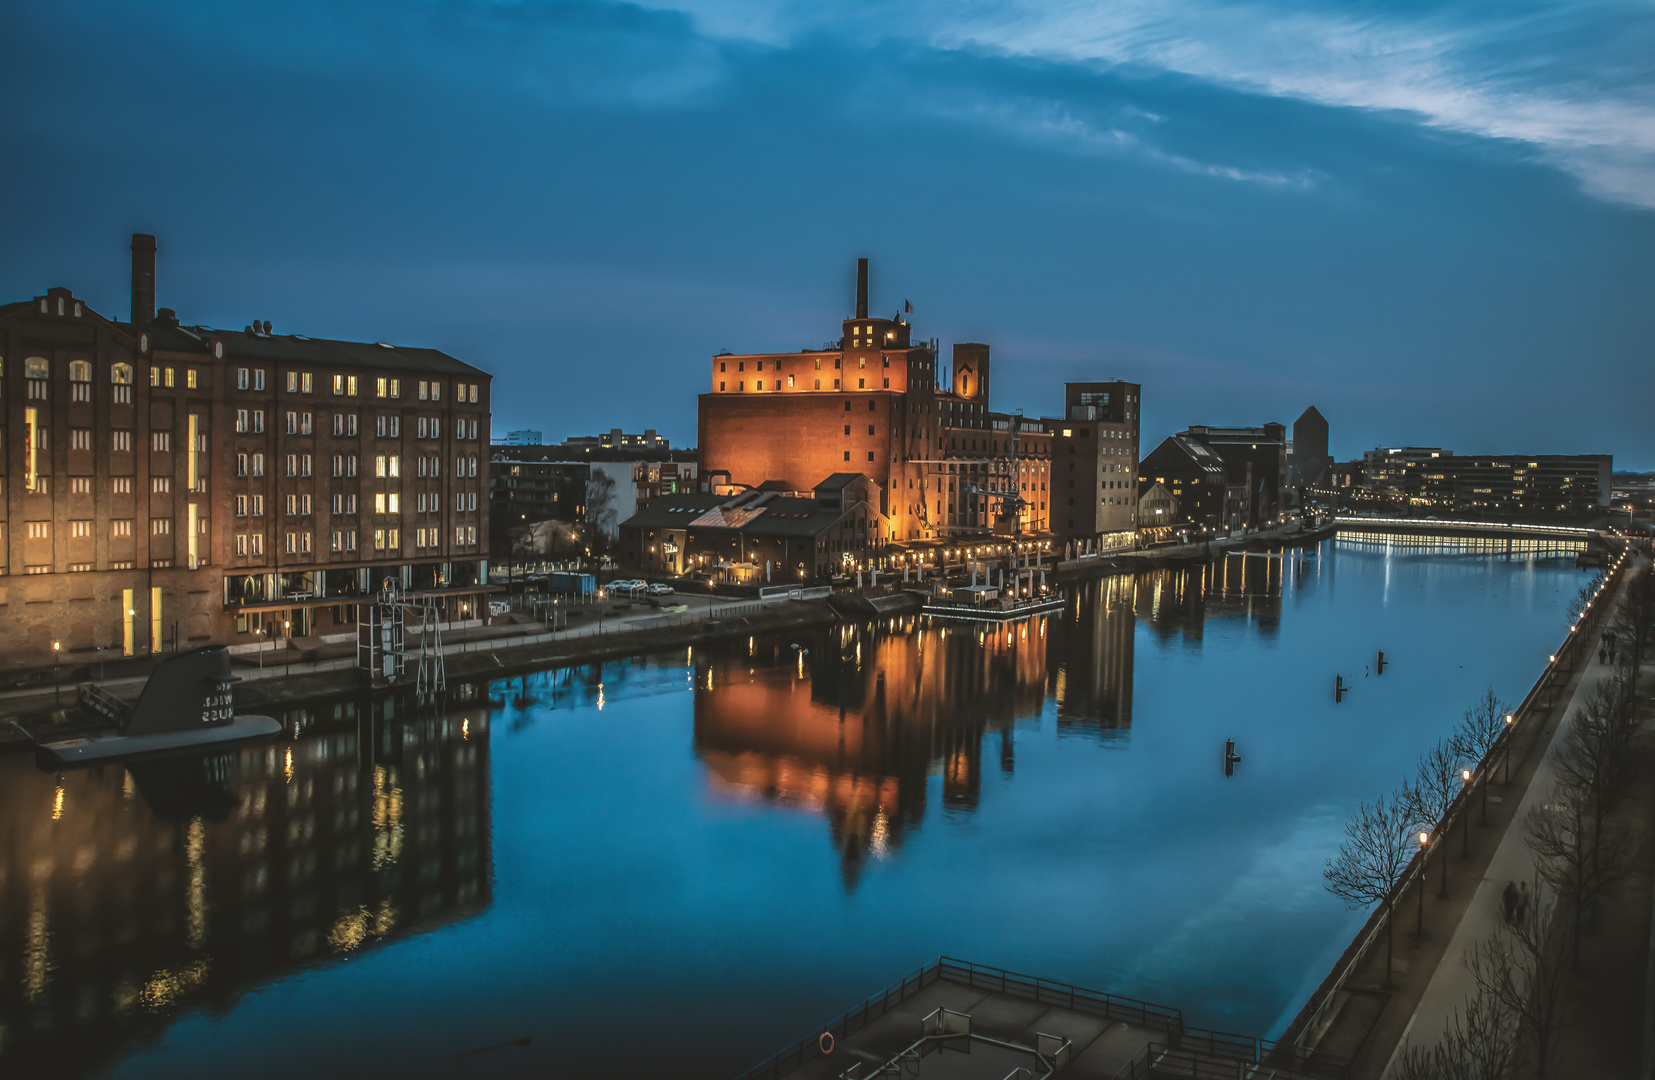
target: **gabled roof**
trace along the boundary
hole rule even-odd
[[[726,496],[702,493],[676,493],[663,496],[642,509],[622,523],[620,527],[637,527],[654,529],[687,527],[692,520],[701,514],[728,501]]]
[[[1182,436],[1174,435],[1166,438],[1153,450],[1139,461],[1139,473],[1146,476],[1158,470],[1169,471],[1175,468],[1190,468],[1222,478],[1225,472],[1223,460],[1216,452],[1198,441]]]
[[[813,486],[813,490],[841,490],[859,480],[863,478],[864,474],[855,472],[841,472],[832,474],[825,479]]]

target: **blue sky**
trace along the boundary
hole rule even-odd
[[[655,4],[346,0],[323,3],[89,3],[0,7],[0,108],[10,220],[0,236],[0,300],[27,298],[59,283],[124,318],[128,233],[160,235],[159,301],[190,321],[238,328],[257,317],[283,331],[439,346],[496,374],[496,430],[529,425],[553,438],[612,427],[654,427],[689,443],[710,353],[820,346],[851,308],[855,257],[872,257],[875,310],[913,303],[916,335],[992,344],[998,407],[1053,413],[1065,379],[1123,377],[1144,383],[1144,449],[1183,425],[1289,422],[1311,402],[1329,417],[1335,454],[1406,442],[1488,452],[1613,452],[1618,466],[1655,470],[1655,8],[1635,3],[1018,3],[768,3],[721,0]]]

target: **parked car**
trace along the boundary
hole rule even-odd
[[[646,583],[638,579],[618,579],[606,584],[605,590],[609,596],[633,596],[645,590]]]
[[[648,595],[655,596],[670,595],[674,593],[673,587],[668,584],[659,582],[648,584],[647,589]]]

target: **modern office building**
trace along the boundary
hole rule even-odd
[[[505,438],[493,441],[495,445],[514,446],[538,446],[542,444],[544,434],[539,430],[520,429],[506,432]]]
[[[132,319],[124,324],[100,314],[65,287],[0,308],[0,396],[5,397],[3,457],[6,518],[0,544],[1,650],[9,667],[67,664],[217,643],[255,648],[263,637],[355,632],[355,600],[391,583],[436,593],[450,621],[472,619],[486,584],[489,375],[437,350],[276,334],[267,321],[232,330],[184,324],[171,309],[155,309],[155,241],[142,234],[132,239]]]
[[[670,449],[670,441],[657,433],[656,429],[646,429],[641,435],[624,433],[621,429],[615,428],[604,434],[588,436],[577,436],[566,438],[562,445],[566,450],[587,453],[597,451],[629,451],[649,453],[663,453]]]
[[[1377,448],[1364,453],[1361,470],[1361,494],[1398,505],[1483,515],[1507,513],[1572,516],[1591,515],[1608,511],[1612,495],[1612,457],[1608,455],[1459,455],[1440,447]]]

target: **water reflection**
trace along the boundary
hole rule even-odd
[[[349,701],[289,714],[281,742],[232,752],[54,774],[40,772],[26,755],[0,756],[0,1075],[78,1074],[136,1036],[152,1035],[185,1006],[229,1007],[247,988],[302,965],[428,929],[483,908],[490,894],[488,712],[412,716],[387,699],[370,707]]]

